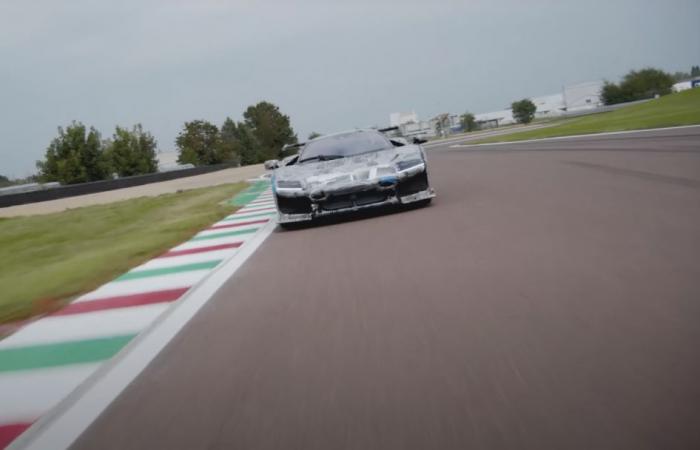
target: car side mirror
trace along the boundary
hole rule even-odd
[[[428,142],[426,141],[428,140],[417,137],[414,137],[413,140],[413,144],[422,144]]]

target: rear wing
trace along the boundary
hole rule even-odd
[[[391,127],[383,128],[376,130],[382,133],[387,133],[387,132],[399,130],[399,128],[398,126],[395,126]]]
[[[306,145],[306,142],[299,142],[295,144],[284,144],[282,147],[282,153],[284,153],[288,151],[298,149]]]

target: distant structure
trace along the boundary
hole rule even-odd
[[[603,85],[603,81],[593,81],[563,87],[563,102],[567,112],[576,112],[599,107],[604,105],[600,96]]]
[[[671,87],[674,92],[679,92],[693,88],[700,87],[700,77],[695,77],[688,80],[681,81],[676,83]]]
[[[579,113],[598,108],[604,105],[599,95],[603,86],[603,81],[592,81],[563,87],[561,93],[553,94],[530,98],[537,108],[535,118],[555,117],[573,113]],[[516,123],[509,108],[498,111],[476,114],[475,119],[480,128],[491,128]]]
[[[413,111],[411,112],[398,112],[390,114],[390,126],[393,127],[411,123],[417,123],[419,122],[417,114]]]
[[[559,93],[529,98],[536,106],[535,118],[542,118],[584,113],[588,110],[592,110],[604,106],[599,94],[603,86],[603,81],[591,81],[565,86]],[[429,120],[419,121],[416,112],[397,112],[390,114],[389,118],[391,127],[397,126],[405,137],[417,137],[432,138],[438,136],[443,136],[462,131],[459,114],[442,113],[437,115]],[[475,114],[475,121],[480,129],[487,129],[516,123],[510,108],[501,110],[483,113]]]

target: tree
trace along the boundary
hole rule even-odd
[[[637,71],[631,71],[623,77],[623,79],[619,86],[609,82],[606,82],[601,92],[601,96],[605,104],[608,105],[651,98],[657,95],[666,95],[672,92],[672,87],[674,83],[674,79],[672,75],[655,68],[648,68]]]
[[[471,113],[467,112],[460,117],[460,121],[463,131],[471,132],[477,129],[477,125],[475,120],[475,116]]]
[[[259,163],[265,161],[266,159],[261,149],[261,146],[254,132],[243,122],[238,122],[237,131],[240,144],[240,153],[241,165],[246,165]],[[274,160],[278,158],[270,158]]]
[[[291,127],[289,117],[281,113],[276,105],[263,101],[255,105],[249,106],[243,114],[245,124],[252,134],[259,145],[259,153],[257,162],[261,162],[269,159],[278,159],[281,155],[282,147],[286,144],[290,144],[297,143],[297,137]]]
[[[131,130],[117,126],[112,139],[106,146],[106,153],[111,163],[111,169],[117,173],[121,177],[157,172],[156,141],[150,133],[144,132],[141,125],[138,124]]]
[[[624,93],[621,87],[614,83],[609,82],[605,81],[602,89],[601,90],[600,96],[602,100],[605,105],[609,105],[626,102],[628,97],[627,93]]]
[[[695,77],[700,76],[700,66],[692,66],[691,71],[690,73],[691,77]]]
[[[202,120],[196,120],[184,123],[184,128],[176,138],[176,144],[179,151],[178,162],[182,164],[207,165],[216,164],[224,162],[220,142],[220,137],[218,128],[209,122]]]
[[[58,128],[59,136],[54,139],[48,147],[43,161],[36,161],[40,179],[45,182],[58,181],[64,184],[70,184],[101,180],[107,178],[109,173],[109,165],[101,142],[99,133],[92,127],[88,131],[82,123],[73,121],[65,130],[61,127]]]
[[[322,134],[314,131],[310,133],[307,140],[312,140],[322,136]]]
[[[7,177],[6,176],[0,175],[0,187],[4,187],[9,186],[13,184],[11,180]]]
[[[517,122],[524,124],[530,123],[533,119],[536,111],[536,106],[530,99],[524,99],[519,101],[513,102],[511,106],[513,115]]]
[[[241,144],[238,127],[235,121],[228,117],[227,117],[222,126],[220,132],[219,154],[223,161],[231,161],[240,164]]]

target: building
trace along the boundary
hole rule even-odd
[[[673,92],[679,92],[690,89],[700,86],[700,77],[696,77],[689,80],[685,80],[680,82],[675,83],[672,87]]]
[[[592,81],[563,87],[563,100],[567,112],[573,112],[597,108],[604,105],[600,96],[603,85],[603,81]]]
[[[419,122],[417,114],[413,111],[411,112],[398,112],[390,114],[390,126],[393,127],[411,123],[417,123]]]

